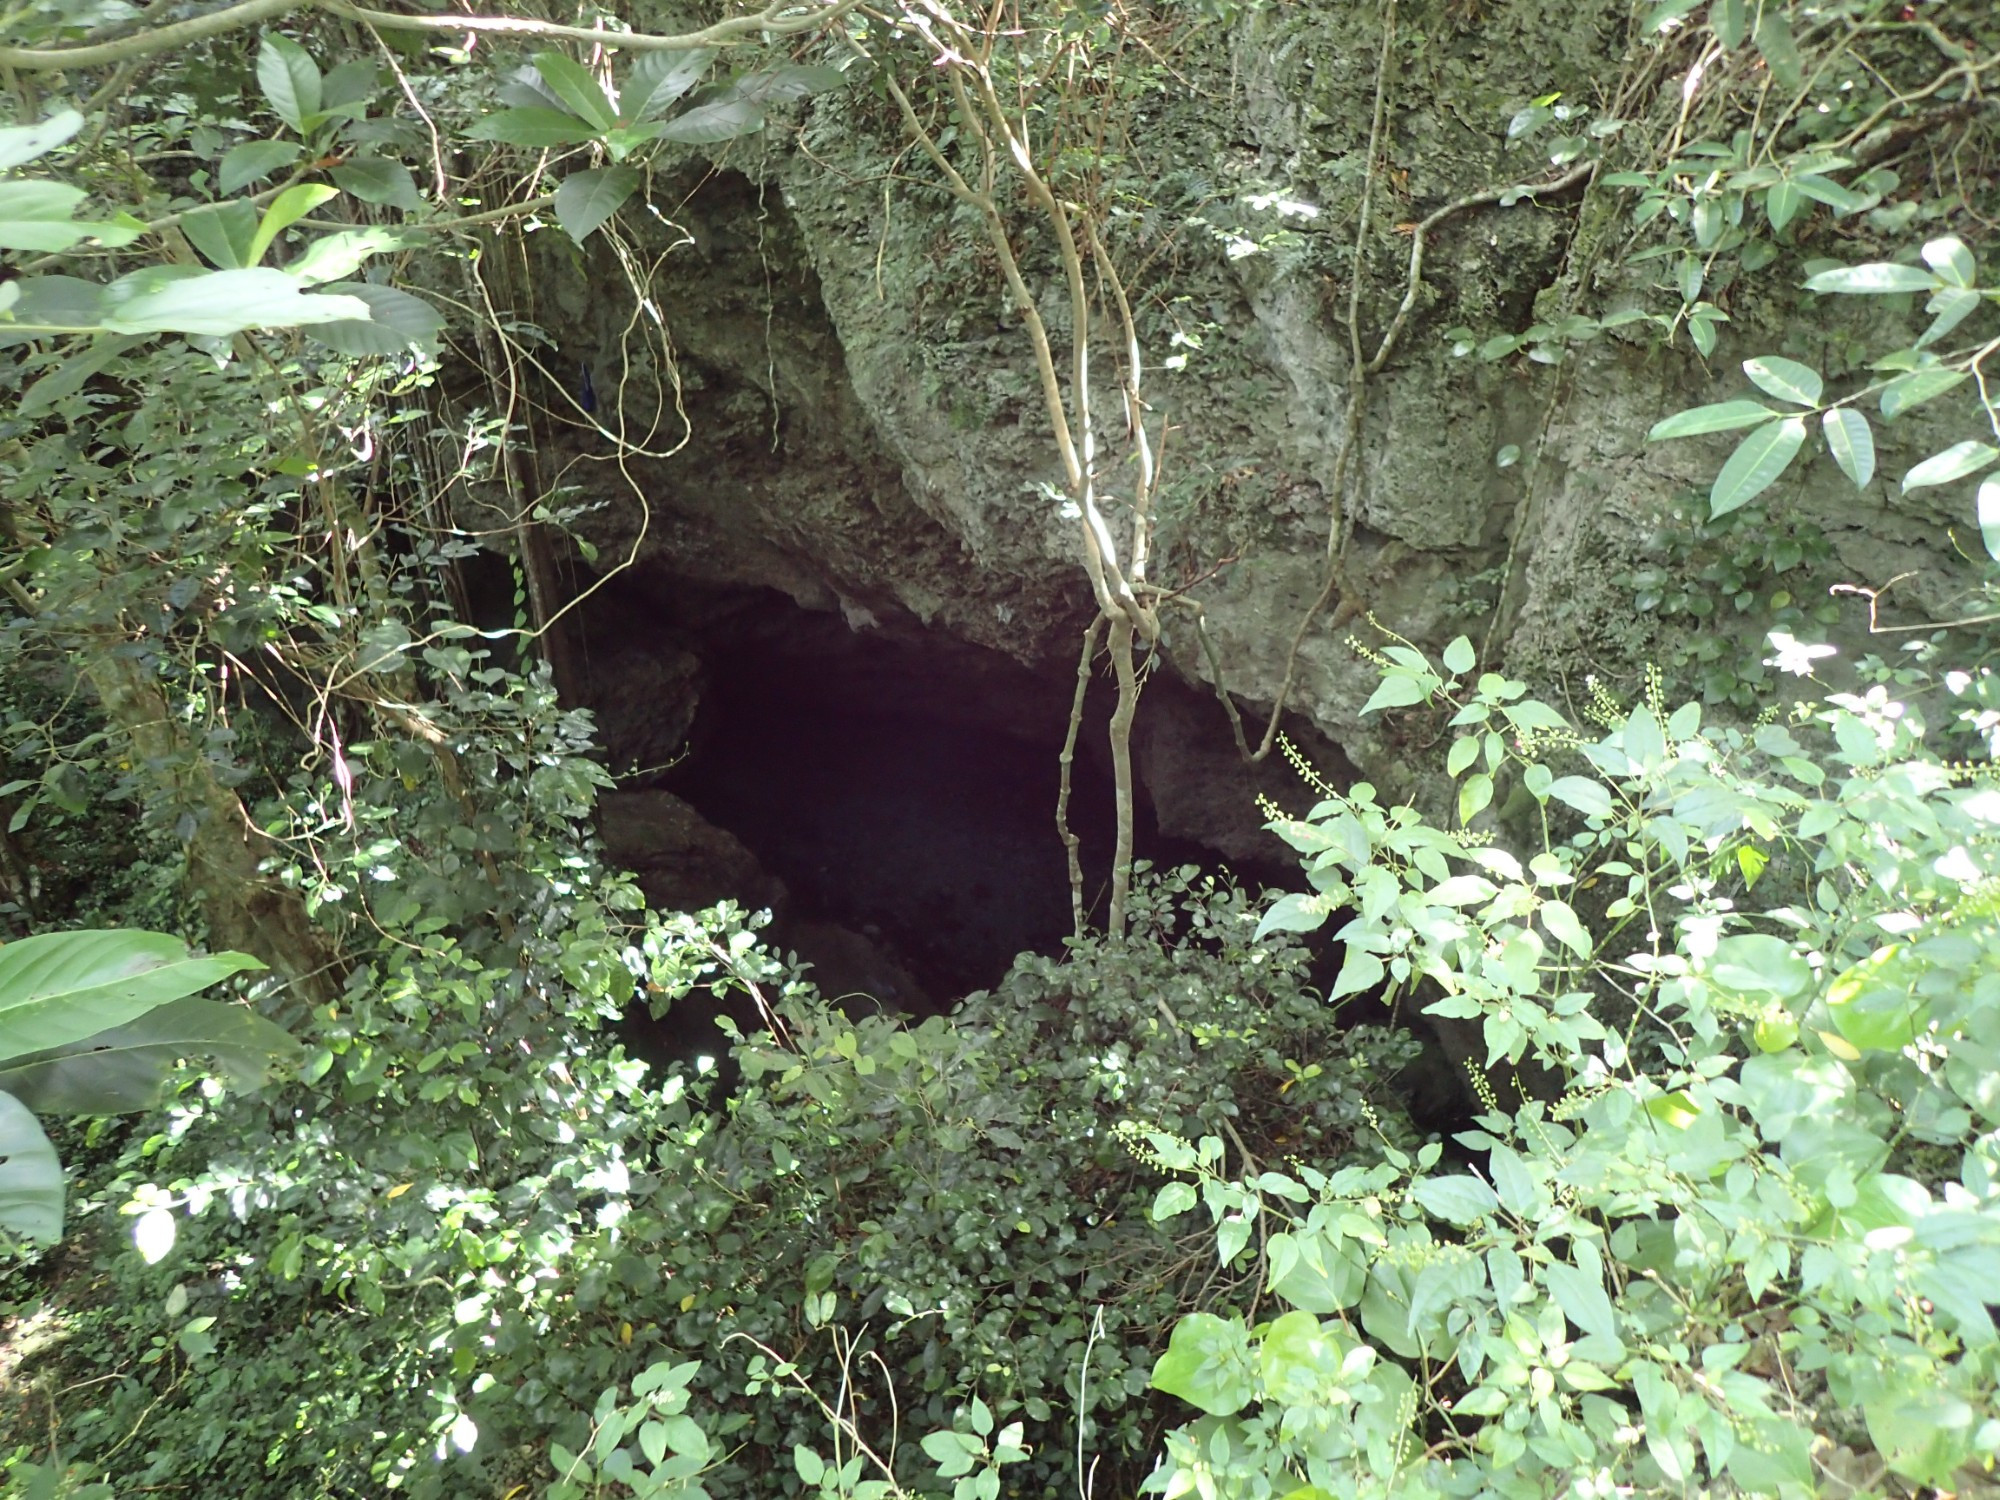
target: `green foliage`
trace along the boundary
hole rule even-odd
[[[265,966],[249,956],[233,952],[197,959],[178,938],[147,932],[87,930],[36,935],[0,947],[0,1233],[29,1241],[55,1241],[62,1233],[65,1183],[56,1153],[34,1118],[33,1110],[102,1114],[144,1109],[154,1102],[161,1078],[183,1057],[216,1056],[241,1080],[254,1085],[296,1048],[279,1028],[239,1006],[187,998],[231,975]]]
[[[1219,1144],[1159,1133],[1150,1146],[1209,1201],[1224,1267],[1250,1253],[1238,1219],[1259,1226],[1255,1271],[1284,1314],[1184,1319],[1152,1378],[1210,1414],[1172,1436],[1150,1492],[1240,1495],[1682,1493],[1690,1486],[1797,1497],[1824,1493],[1852,1449],[1909,1485],[1956,1488],[2000,1460],[2000,1336],[1987,1303],[2000,1278],[2000,863],[2000,796],[1989,773],[1936,759],[1918,702],[1840,692],[1754,730],[1703,725],[1701,707],[1646,701],[1593,736],[1500,675],[1477,675],[1463,640],[1437,665],[1399,642],[1384,655],[1384,706],[1430,704],[1451,713],[1461,818],[1444,825],[1379,805],[1365,785],[1328,795],[1305,819],[1273,825],[1303,854],[1315,895],[1285,898],[1263,924],[1295,928],[1345,909],[1343,989],[1378,982],[1477,1032],[1496,1078],[1536,1067],[1509,1105],[1492,1088],[1454,1166],[1433,1147],[1331,1172],[1304,1163],[1250,1177],[1220,1171]],[[1943,715],[1974,717],[1962,680],[1943,685]],[[1470,825],[1497,802],[1500,836]]]

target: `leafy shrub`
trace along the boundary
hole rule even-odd
[[[1497,674],[1472,677],[1473,651],[1460,639],[1437,668],[1407,644],[1391,646],[1373,707],[1434,703],[1454,712],[1461,819],[1443,828],[1352,787],[1280,829],[1305,856],[1315,891],[1278,902],[1264,925],[1307,929],[1346,909],[1344,989],[1380,982],[1481,1027],[1493,1069],[1539,1062],[1559,1086],[1512,1109],[1495,1101],[1461,1138],[1474,1166],[1445,1169],[1435,1147],[1331,1171],[1307,1166],[1253,1177],[1224,1171],[1220,1140],[1153,1136],[1159,1161],[1201,1183],[1228,1271],[1272,1290],[1282,1315],[1203,1315],[1181,1321],[1152,1379],[1206,1413],[1172,1435],[1151,1492],[1259,1496],[1738,1492],[1801,1497],[1882,1482],[1957,1490],[2000,1461],[2000,1344],[1989,1303],[2000,1284],[2000,795],[1990,765],[1945,764],[1927,746],[1923,712],[1879,685],[1799,707],[1787,723],[1704,727],[1701,707],[1644,703],[1593,737]],[[1494,801],[1514,810],[1506,841],[1467,825]],[[1193,1207],[1187,1191],[1160,1203],[1166,1217]],[[1234,1221],[1260,1225],[1256,1255]]]

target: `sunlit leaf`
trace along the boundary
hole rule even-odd
[[[315,209],[339,195],[339,189],[325,184],[300,183],[283,191],[266,208],[245,258],[245,266],[256,266],[279,234]]]
[[[1647,441],[1656,441],[1736,429],[1763,423],[1779,417],[1781,413],[1758,402],[1740,399],[1690,409],[1661,420],[1648,431]]]
[[[322,108],[322,76],[312,57],[299,44],[273,32],[263,39],[255,65],[260,88],[275,114],[295,131],[304,134],[312,129]]]
[[[1899,377],[1884,388],[1880,397],[1880,409],[1884,417],[1892,419],[1955,388],[1970,377],[1966,371],[1941,368],[1912,371]]]
[[[590,124],[596,133],[603,133],[616,123],[618,115],[597,79],[580,63],[563,53],[551,50],[538,53],[534,60],[535,67],[544,83],[559,98],[570,112]]]
[[[1976,266],[1972,252],[1957,237],[1942,237],[1928,242],[1923,246],[1922,256],[1942,280],[1955,288],[1970,288],[1975,284]]]
[[[2000,448],[1977,440],[1964,440],[1914,466],[1903,476],[1902,489],[1906,492],[1920,488],[1950,483],[1984,469],[2000,458]]]
[[[1806,283],[1808,289],[1816,292],[1865,295],[1934,290],[1940,284],[1933,274],[1913,267],[1890,263],[1871,263],[1858,266],[1827,270],[1810,277]]]
[[[1778,356],[1764,356],[1744,361],[1743,369],[1752,382],[1766,392],[1782,400],[1801,406],[1812,407],[1817,405],[1823,390],[1823,379],[1817,372],[1798,362]]]
[[[1857,487],[1865,490],[1873,478],[1876,465],[1876,455],[1872,429],[1864,414],[1850,407],[1838,407],[1827,410],[1822,417],[1823,432],[1830,453],[1840,468]]]
[[[1754,430],[1737,447],[1719,473],[1710,491],[1710,516],[1729,514],[1762,493],[1783,474],[1806,440],[1805,419],[1795,417]]]
[[[1990,558],[2000,563],[2000,478],[1989,478],[1980,485],[1976,499],[1976,511],[1984,545]]]
[[[60,1240],[64,1211],[65,1179],[58,1155],[28,1108],[10,1094],[0,1091],[0,1230],[27,1240],[50,1243]]]
[[[63,108],[37,124],[0,127],[0,171],[13,170],[59,147],[74,137],[84,124],[83,116],[74,109]]]

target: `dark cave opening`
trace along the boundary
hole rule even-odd
[[[938,1007],[999,981],[1018,953],[1056,953],[1073,926],[1067,861],[1054,818],[1072,678],[1030,669],[1003,656],[908,624],[855,630],[839,613],[804,610],[779,594],[741,590],[660,623],[701,662],[699,700],[682,752],[670,768],[646,781],[686,800],[705,820],[733,834],[783,888],[788,907],[776,935],[782,947],[790,928],[830,926],[866,937],[916,977],[923,994]],[[1102,739],[1103,706],[1094,703],[1074,764],[1069,824],[1081,839],[1087,909],[1102,918],[1113,844],[1113,787]],[[1217,865],[1213,850],[1162,834],[1142,793],[1135,835],[1138,855],[1157,863]]]

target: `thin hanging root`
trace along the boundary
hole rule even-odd
[[[1085,935],[1084,883],[1080,860],[1080,841],[1069,826],[1067,814],[1072,782],[1072,768],[1090,677],[1090,669],[1106,617],[1100,613],[1086,630],[1078,662],[1075,691],[1065,741],[1059,757],[1059,791],[1056,809],[1056,825],[1066,851],[1070,885],[1074,935],[1080,939]]]

